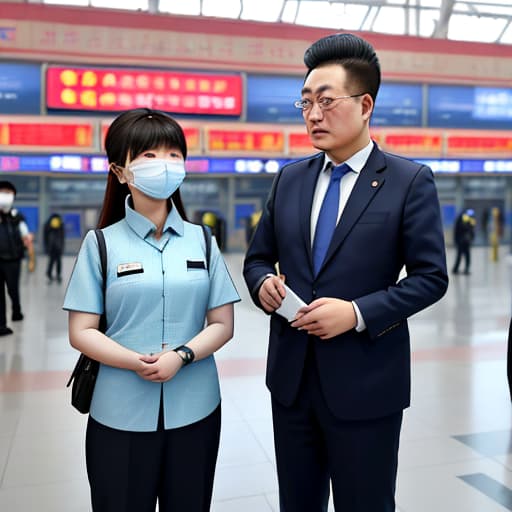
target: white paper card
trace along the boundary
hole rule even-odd
[[[298,310],[307,304],[291,289],[287,285],[283,283],[286,293],[281,305],[275,312],[279,314],[285,318],[290,322],[294,320]]]

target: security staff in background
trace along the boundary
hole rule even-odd
[[[29,257],[29,271],[33,271],[35,264],[32,238],[24,218],[17,210],[12,208],[16,192],[15,186],[10,181],[0,181],[0,311],[0,336],[11,334],[13,331],[7,326],[5,287],[12,301],[12,321],[19,321],[23,319],[20,302],[19,291],[19,281],[22,260],[27,250]]]

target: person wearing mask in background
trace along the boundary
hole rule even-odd
[[[473,209],[468,209],[459,214],[456,220],[454,228],[454,241],[456,248],[456,259],[452,270],[453,274],[457,274],[463,257],[465,261],[464,272],[466,274],[470,274],[471,255],[470,252],[475,235],[475,229],[476,221]]]
[[[321,152],[284,166],[276,176],[265,208],[244,260],[244,277],[255,304],[271,316],[266,381],[271,393],[274,436],[281,512],[326,512],[331,483],[335,510],[354,512],[394,512],[399,440],[403,411],[410,403],[410,344],[407,318],[442,298],[448,283],[440,208],[432,171],[427,166],[381,151],[370,137],[369,125],[380,83],[380,66],[374,48],[362,38],[344,32],[319,39],[305,53],[306,74],[301,97],[294,105],[301,110],[311,142]],[[287,284],[305,303],[289,321],[274,312],[281,306],[286,293],[282,279],[285,274]],[[407,276],[398,279],[404,266]],[[279,276],[274,268],[279,263]]]
[[[13,208],[16,191],[15,185],[8,181],[0,181],[0,303],[0,336],[12,334],[12,330],[7,325],[7,308],[5,290],[6,288],[12,303],[12,321],[24,320],[20,302],[19,286],[21,263],[26,250],[29,256],[28,271],[33,272],[35,265],[35,259],[32,236],[28,228],[23,215]]]
[[[87,234],[78,255],[65,296],[64,309],[69,310],[69,335],[72,346],[100,363],[86,433],[86,460],[93,512],[131,512],[154,511],[157,503],[161,512],[209,512],[219,442],[221,417],[219,381],[213,354],[233,337],[233,303],[240,300],[214,238],[212,238],[210,259],[206,261],[206,241],[202,228],[187,221],[179,190],[185,176],[186,142],[182,127],[164,112],[147,109],[135,109],[123,113],[114,120],[106,134],[105,147],[109,164],[108,180],[99,225],[104,234],[107,251],[106,297],[104,302],[100,260],[97,241],[93,230]],[[106,332],[98,331],[100,316],[106,311]]]
[[[53,270],[55,267],[55,278],[59,284],[61,282],[62,260],[62,256],[64,249],[65,234],[64,225],[62,218],[59,214],[52,214],[44,225],[44,245],[45,251],[48,256],[48,263],[46,275],[50,284],[53,280]]]

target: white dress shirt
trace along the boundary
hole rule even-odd
[[[370,141],[367,145],[344,162],[353,170],[345,174],[340,181],[340,199],[337,217],[337,224],[340,218],[361,171],[365,165],[373,148],[373,141]],[[311,211],[310,225],[311,229],[311,246],[313,246],[317,223],[323,200],[329,185],[332,169],[329,163],[335,164],[325,155],[324,165],[319,175],[315,189]],[[352,301],[353,306],[357,317],[356,331],[361,332],[367,327],[356,303]]]

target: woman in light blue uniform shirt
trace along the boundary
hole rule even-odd
[[[213,354],[233,337],[233,303],[240,300],[216,243],[213,238],[208,271],[205,238],[201,227],[187,222],[178,188],[185,176],[186,141],[181,127],[166,113],[147,109],[137,109],[123,113],[114,120],[107,133],[105,143],[109,164],[109,174],[99,226],[103,231],[107,248],[107,273],[105,302],[103,297],[101,266],[97,242],[93,230],[87,234],[78,255],[65,297],[64,308],[69,311],[69,337],[73,347],[101,363],[92,401],[86,436],[86,460],[93,512],[154,512],[158,500],[159,512],[200,512],[209,510],[220,434],[220,396],[217,372]],[[106,310],[106,333],[98,331],[100,315]]]

